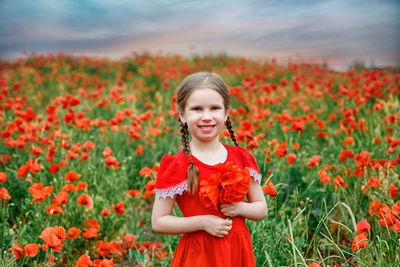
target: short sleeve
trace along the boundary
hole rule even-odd
[[[242,147],[238,147],[240,151],[243,161],[244,165],[244,169],[245,168],[249,169],[250,173],[250,175],[254,180],[260,184],[261,182],[262,176],[260,172],[257,164],[255,159],[246,149]]]
[[[164,155],[161,160],[158,172],[156,181],[155,190],[156,198],[164,198],[169,197],[173,198],[177,194],[181,195],[187,188],[187,167],[181,159],[180,161],[179,153],[175,155]]]

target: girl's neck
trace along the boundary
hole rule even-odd
[[[220,143],[218,139],[216,142],[204,142],[198,143],[194,140],[190,143],[191,151],[192,155],[202,162],[209,165],[214,165],[220,163],[222,163],[226,161],[228,155],[228,151],[227,150],[222,143]]]
[[[209,142],[202,142],[195,139],[194,139],[190,142],[190,146],[192,154],[202,153],[214,153],[220,150],[223,146],[221,142],[217,139]]]

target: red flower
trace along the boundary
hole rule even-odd
[[[125,212],[124,205],[124,201],[120,201],[117,205],[112,204],[112,209],[114,209],[114,210],[118,216],[119,215],[120,215],[124,213]]]
[[[262,190],[273,198],[275,198],[277,194],[277,192],[272,182],[268,182],[270,183],[268,185],[263,187]]]
[[[85,205],[86,210],[87,209],[91,209],[93,206],[93,201],[91,197],[87,194],[84,194],[80,195],[77,199],[77,204],[80,205]]]
[[[92,266],[92,262],[90,258],[91,257],[86,254],[85,254],[81,256],[78,260],[75,265],[75,267],[88,267]]]
[[[81,176],[81,175],[74,172],[75,171],[70,171],[66,174],[65,179],[67,181],[74,181],[80,178]]]
[[[108,216],[110,214],[110,210],[104,207],[101,212],[101,216],[104,217]]]
[[[7,200],[11,199],[11,197],[8,193],[7,189],[4,187],[3,186],[0,190],[0,201],[1,199],[5,199]]]
[[[292,153],[290,153],[286,156],[286,160],[288,165],[292,165],[296,160],[297,157],[296,154]]]
[[[65,231],[64,227],[60,226],[57,226],[53,227],[48,227],[44,230],[42,232],[40,236],[43,240],[45,244],[42,246],[43,250],[45,250],[48,248],[52,248],[54,251],[59,252],[61,251],[61,246],[63,246],[64,242],[65,235]]]
[[[357,249],[365,248],[365,247],[368,243],[367,237],[367,233],[365,232],[363,232],[355,237],[352,244],[352,249],[354,253]]]
[[[152,172],[153,172],[151,168],[147,167],[143,167],[139,172],[139,174],[143,177],[150,177],[152,176]]]
[[[248,190],[251,180],[248,169],[241,169],[233,164],[233,162],[229,162],[225,164],[217,164],[216,166],[217,172],[211,175],[206,179],[200,180],[200,193],[199,191],[200,200],[205,207],[216,210],[219,210],[219,203],[225,204],[242,201]]]
[[[373,188],[379,188],[380,184],[380,180],[376,177],[370,177],[369,181],[367,182],[367,186]]]
[[[81,235],[88,239],[95,237],[98,237],[98,229],[91,227],[87,229],[86,229],[84,233]]]
[[[125,250],[127,250],[133,247],[134,239],[135,241],[135,235],[133,234],[126,234],[123,239],[123,246]]]
[[[319,155],[315,155],[311,157],[309,161],[307,166],[308,168],[319,165],[320,161],[320,157]]]
[[[6,181],[7,179],[7,177],[6,173],[2,172],[0,172],[0,184]]]
[[[357,232],[360,234],[364,232],[366,232],[370,229],[370,225],[367,221],[363,220],[357,223]]]
[[[58,172],[59,168],[60,168],[59,164],[53,164],[49,167],[49,170],[52,174],[56,174],[54,173]]]
[[[33,198],[32,202],[38,201],[40,203],[48,196],[52,193],[53,189],[53,186],[48,186],[44,187],[43,185],[39,183],[35,183],[29,188],[29,192],[33,195],[34,199]]]
[[[395,198],[398,192],[398,188],[393,184],[391,184],[388,191],[390,194],[391,198]]]
[[[14,243],[10,249],[9,247],[9,251],[12,251],[13,254],[16,259],[20,259],[22,256],[23,250],[21,246],[17,243],[15,243],[15,245]]]
[[[33,257],[37,255],[39,248],[39,244],[33,243],[29,243],[31,244],[26,244],[24,247],[25,258],[26,257]]]
[[[324,170],[320,170],[319,172],[321,184],[322,182],[325,186],[331,179],[331,178],[329,174]]]
[[[85,182],[79,182],[76,187],[76,192],[79,192],[83,189],[88,187],[88,184]]]
[[[139,190],[135,189],[130,189],[132,190],[128,190],[128,194],[133,197],[140,197],[141,194]]]
[[[68,192],[64,191],[62,191],[58,193],[57,196],[52,199],[52,202],[57,205],[66,205],[68,201]]]
[[[310,267],[321,267],[321,265],[317,264],[319,263],[314,262],[309,265],[307,266]]]
[[[78,228],[74,227],[71,227],[68,231],[66,238],[70,240],[73,240],[77,238],[82,231]]]
[[[89,149],[94,149],[96,146],[97,145],[93,142],[91,141],[87,141],[83,144],[83,148],[86,153]]]
[[[287,149],[286,142],[282,142],[282,144],[281,144],[275,148],[274,153],[279,157],[284,157],[286,155],[287,151]]]
[[[344,181],[344,179],[340,176],[336,176],[333,182],[334,187],[339,188],[346,188],[347,186],[347,185]]]
[[[46,210],[48,215],[50,216],[55,214],[62,213],[60,214],[64,214],[66,213],[62,210],[63,209],[55,204],[50,204],[52,205],[48,206]]]
[[[118,160],[114,157],[112,156],[108,156],[107,158],[106,156],[105,163],[107,167],[108,165],[108,167],[117,169],[119,168],[119,164]]]
[[[105,158],[109,157],[113,152],[111,148],[107,147],[106,147],[103,152],[102,156]]]

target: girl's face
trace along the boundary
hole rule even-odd
[[[215,90],[208,88],[195,89],[186,101],[184,112],[178,112],[182,122],[187,123],[189,131],[191,132],[193,139],[202,142],[209,142],[220,139],[218,138],[223,128],[228,115],[227,111],[224,107],[224,102],[222,96]]]

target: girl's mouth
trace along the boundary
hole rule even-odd
[[[213,128],[214,127],[216,126],[214,125],[205,125],[203,126],[197,126],[200,128],[204,130],[208,130]]]

